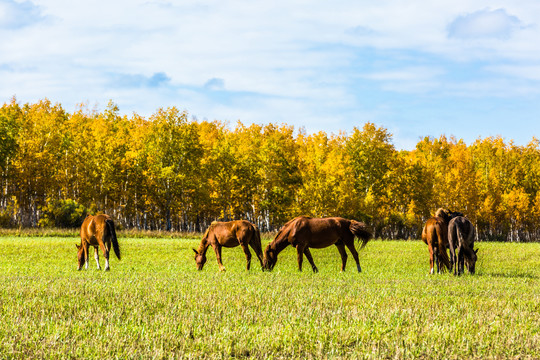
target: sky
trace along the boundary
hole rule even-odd
[[[397,149],[411,150],[424,137],[454,136],[470,144],[479,139],[497,135],[518,145],[526,145],[540,134],[540,0],[495,1],[467,0],[294,1],[238,1],[94,0],[90,1],[42,0],[26,1],[0,0],[0,105],[15,97],[19,103],[36,102],[45,98],[62,105],[67,112],[75,112],[81,104],[102,111],[110,100],[119,106],[121,114],[150,116],[160,108],[175,106],[196,118],[227,122],[232,130],[239,119],[244,124],[288,124],[308,132],[349,133],[369,122],[388,130]]]

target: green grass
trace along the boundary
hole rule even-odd
[[[314,275],[306,259],[302,273],[297,271],[295,249],[289,248],[282,252],[272,273],[262,273],[255,257],[250,272],[244,271],[245,261],[241,248],[223,249],[223,257],[227,272],[219,273],[214,253],[210,249],[204,271],[196,272],[191,249],[198,244],[196,240],[119,238],[124,259],[111,258],[111,272],[97,271],[92,257],[89,270],[76,271],[76,239],[48,237],[44,238],[5,236],[0,238],[0,358],[284,358],[374,358],[453,358],[540,359],[540,244],[480,243],[476,276],[428,275],[428,248],[421,242],[372,241],[360,254],[363,273],[357,273],[351,256],[345,273],[339,272],[340,260],[336,247],[311,251],[320,272]]]

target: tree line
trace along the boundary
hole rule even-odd
[[[14,98],[0,108],[0,227],[78,226],[87,213],[106,212],[123,228],[201,231],[214,220],[246,219],[256,224],[264,231],[274,230],[296,215],[339,216],[368,222],[377,237],[396,239],[419,238],[424,223],[440,206],[465,213],[477,227],[479,240],[514,241],[533,241],[538,238],[540,205],[540,142],[534,138],[525,146],[519,146],[500,137],[480,138],[470,145],[453,137],[423,137],[412,151],[396,150],[387,129],[368,123],[350,133],[329,134],[322,132],[311,134],[286,124],[246,125],[239,121],[233,127],[222,121],[199,121],[174,107],[158,110],[149,117],[120,115],[118,107],[111,101],[103,111],[93,110],[82,104],[73,114],[46,99],[34,103],[19,104]]]

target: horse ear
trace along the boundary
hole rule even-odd
[[[76,243],[76,248],[79,249],[80,249],[81,245],[77,244]]]
[[[479,249],[475,249],[477,250],[473,250],[475,254],[477,254]]]
[[[191,249],[196,253],[194,254],[199,254],[197,250],[193,248]]]

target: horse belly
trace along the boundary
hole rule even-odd
[[[332,245],[336,243],[340,238],[338,235],[332,232],[320,232],[316,233],[313,233],[311,237],[308,242],[308,246],[311,248],[324,248]]]
[[[221,239],[220,244],[224,247],[230,248],[231,247],[235,247],[239,245],[240,245],[239,240],[235,237],[229,237]]]

